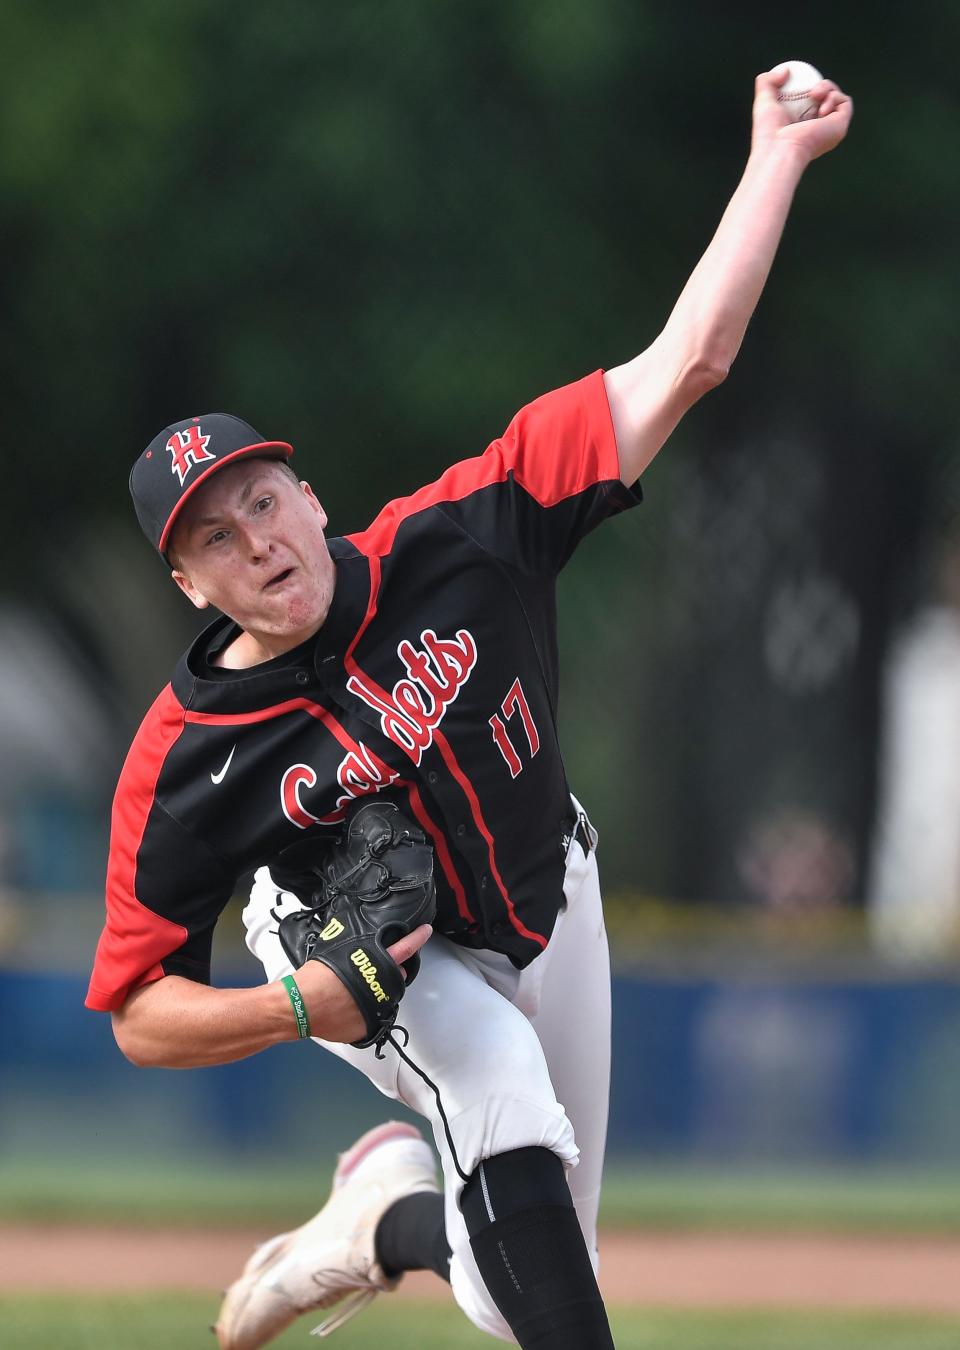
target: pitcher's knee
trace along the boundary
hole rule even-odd
[[[463,1177],[472,1175],[481,1161],[487,1158],[525,1148],[544,1148],[557,1155],[567,1170],[577,1165],[579,1154],[572,1126],[563,1108],[550,1093],[537,1100],[530,1100],[494,1093],[460,1112],[449,1123],[456,1155],[457,1172],[461,1177],[460,1191]]]

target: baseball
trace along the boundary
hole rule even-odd
[[[778,92],[778,100],[785,108],[793,121],[805,120],[817,116],[818,106],[809,96],[809,91],[824,78],[813,65],[802,61],[793,60],[781,63],[774,68],[772,73],[780,73],[785,69],[789,71],[788,78]]]

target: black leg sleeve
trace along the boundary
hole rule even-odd
[[[612,1350],[614,1345],[604,1307],[559,1158],[548,1150],[530,1147],[484,1160],[464,1187],[461,1204],[476,1261],[489,1292],[523,1350]]]

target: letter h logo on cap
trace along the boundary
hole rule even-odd
[[[206,450],[211,437],[203,433],[198,423],[188,428],[176,431],[165,444],[172,457],[171,471],[177,474],[181,487],[190,468],[206,460],[211,461],[215,459],[215,455]]]

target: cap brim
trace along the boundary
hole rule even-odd
[[[165,556],[170,533],[184,506],[200,486],[222,467],[246,457],[259,457],[281,459],[288,459],[293,453],[293,448],[290,444],[282,442],[259,442],[233,451],[219,459],[195,479],[178,499],[166,522],[157,545],[158,551]]]

